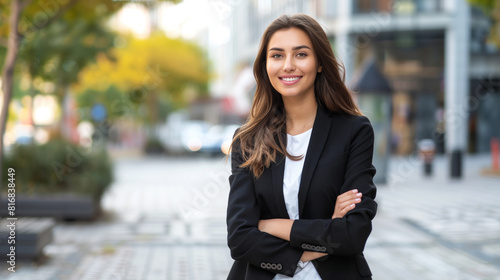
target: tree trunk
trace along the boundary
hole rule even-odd
[[[79,143],[79,137],[77,131],[77,121],[78,123],[76,112],[76,106],[74,98],[68,86],[62,86],[63,91],[62,96],[61,116],[59,126],[60,131],[59,132],[60,137],[73,143]]]
[[[29,121],[30,123],[33,127],[34,134],[36,135],[37,127],[34,121],[34,104],[35,104],[34,100],[37,92],[34,86],[32,76],[30,78],[30,84],[29,95],[31,98],[30,102],[29,115]],[[34,136],[33,139],[33,143],[36,143],[35,138]]]
[[[21,0],[12,0],[11,5],[9,21],[9,33],[8,37],[6,58],[2,72],[2,87],[3,93],[2,102],[2,106],[0,114],[0,182],[2,182],[2,174],[4,170],[2,165],[4,154],[4,147],[3,138],[6,126],[8,115],[8,110],[12,95],[14,70],[16,60],[21,39],[18,33],[18,26],[22,6]]]

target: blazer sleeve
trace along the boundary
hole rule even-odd
[[[295,220],[292,227],[290,241],[291,245],[295,247],[313,251],[325,251],[333,255],[356,255],[362,252],[372,228],[371,221],[375,216],[377,208],[377,204],[374,200],[376,195],[376,188],[373,182],[373,177],[376,171],[372,164],[374,136],[373,129],[368,119],[364,117],[357,117],[352,125],[349,149],[344,177],[344,181],[339,194],[341,194],[352,189],[356,189],[363,193],[361,202],[357,204],[355,208],[347,213],[344,217],[332,219],[303,219]]]
[[[248,168],[241,168],[240,166],[243,161],[239,146],[236,142],[232,150],[231,159],[232,173],[229,178],[230,186],[227,213],[228,245],[233,259],[246,262],[269,271],[289,276],[293,276],[303,251],[292,247],[289,242],[275,237],[267,233],[261,232],[258,228],[258,223],[260,219],[260,209],[255,194],[252,175]]]

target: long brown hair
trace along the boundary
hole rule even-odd
[[[286,131],[286,116],[282,97],[273,87],[270,82],[266,68],[266,61],[268,44],[273,34],[280,30],[292,28],[299,28],[309,36],[319,64],[322,68],[322,72],[317,73],[314,86],[316,99],[319,105],[334,113],[341,113],[353,115],[360,115],[362,114],[344,83],[345,75],[344,67],[336,60],[328,39],[321,26],[312,18],[303,14],[296,14],[292,16],[284,15],[279,17],[270,24],[262,36],[260,47],[254,65],[253,70],[257,85],[250,114],[246,122],[236,133],[231,146],[234,147],[236,142],[241,150],[241,155],[244,161],[240,167],[244,168],[248,167],[255,177],[259,177],[270,164],[275,161],[278,153],[295,160],[300,158],[288,154],[286,150],[286,140],[282,137]]]

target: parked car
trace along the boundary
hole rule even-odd
[[[201,144],[200,152],[210,153],[213,154],[222,153],[227,155],[229,153],[229,149],[235,130],[240,126],[236,125],[214,125],[209,129],[202,139]]]
[[[230,145],[235,131],[239,126],[237,125],[214,125],[209,127],[204,126],[203,128],[198,130],[199,133],[193,133],[192,127],[188,126],[185,129],[183,135],[186,135],[185,140],[185,145],[189,151],[193,152],[197,152],[215,155],[216,154],[228,154]]]
[[[189,153],[200,153],[216,155],[217,154],[228,154],[230,145],[235,131],[240,125],[212,125],[204,121],[194,120],[184,120],[179,118],[174,121],[169,122],[165,128],[161,132],[160,138],[168,149],[173,152],[180,153],[188,152]]]

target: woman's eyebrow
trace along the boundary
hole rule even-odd
[[[299,46],[293,47],[292,50],[296,50],[304,48],[310,49],[311,48],[305,45],[301,45]],[[285,50],[281,48],[273,47],[274,48],[270,48],[269,51],[275,50],[276,51],[283,51]]]

